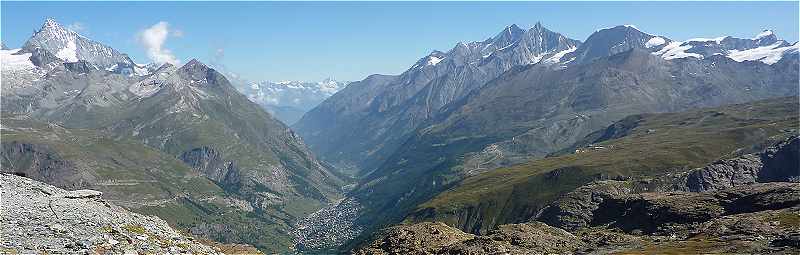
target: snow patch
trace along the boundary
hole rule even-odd
[[[134,72],[133,75],[140,76],[145,76],[151,74],[150,70],[145,66],[140,66],[135,64],[133,68]]]
[[[431,56],[428,58],[427,65],[431,65],[434,66],[436,65],[444,59],[445,58],[440,58],[433,56]]]
[[[14,49],[12,50],[0,50],[0,59],[2,63],[2,70],[4,71],[8,70],[12,71],[25,70],[29,70],[37,68],[30,60],[32,54],[30,53],[15,55],[13,55],[22,49]]]
[[[785,53],[796,51],[799,49],[797,44],[789,46],[783,47],[779,47],[783,42],[778,42],[771,45],[756,48],[752,49],[739,51],[740,50],[732,50],[728,52],[728,57],[738,62],[749,61],[760,61],[767,64],[772,64],[776,63],[783,57]]]
[[[571,47],[571,48],[555,53],[554,55],[549,58],[545,59],[543,62],[548,64],[557,63],[561,61],[561,57],[562,59],[565,55],[575,51],[578,48],[574,47]]]
[[[773,31],[769,30],[764,30],[764,31],[760,33],[753,38],[753,40],[758,40],[768,36],[770,36],[774,34]]]
[[[656,36],[657,37],[653,37],[646,42],[645,45],[646,48],[651,48],[653,47],[662,45],[666,43],[666,41],[664,38]]]
[[[63,60],[67,62],[76,62],[78,61],[77,54],[77,46],[74,39],[70,39],[67,43],[66,46],[57,52],[56,57]]]
[[[703,57],[702,55],[695,53],[689,53],[685,51],[693,47],[690,45],[682,45],[685,43],[677,42],[672,42],[665,46],[660,50],[652,54],[658,55],[667,60],[676,59],[680,58],[693,57],[702,59]]]

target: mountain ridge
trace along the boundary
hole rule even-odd
[[[197,235],[222,241],[248,242],[265,251],[281,252],[293,249],[289,234],[292,222],[341,196],[342,179],[326,165],[315,159],[298,135],[235,89],[225,76],[194,58],[180,67],[166,64],[147,72],[135,74],[120,71],[119,67],[132,63],[128,57],[109,47],[78,35],[51,20],[47,20],[40,31],[33,36],[21,54],[16,55],[25,66],[21,79],[5,79],[19,74],[3,65],[2,111],[4,116],[20,115],[65,128],[96,131],[113,140],[132,140],[178,161],[196,175],[207,179],[217,187],[223,202],[198,201],[197,196],[188,196],[162,206],[150,206],[143,208],[147,213],[159,215]],[[75,46],[75,58],[58,59],[58,52],[67,48],[64,43]],[[212,212],[221,214],[206,217],[211,221],[205,222],[198,216]],[[88,174],[91,169],[71,168],[81,174]],[[36,146],[47,141],[35,139],[27,142]],[[125,202],[137,202],[135,197],[126,197]],[[46,35],[64,39],[47,40]],[[51,153],[64,153],[63,147]],[[115,151],[134,147],[118,147]],[[56,172],[69,168],[55,168]],[[148,184],[143,181],[135,187]],[[229,209],[228,203],[236,205]],[[253,235],[254,231],[264,234]],[[187,216],[177,217],[176,213]]]

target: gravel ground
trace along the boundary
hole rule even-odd
[[[101,192],[92,190],[67,191],[50,185],[26,178],[7,174],[0,174],[0,188],[2,192],[0,199],[0,216],[2,216],[2,229],[0,229],[0,254],[14,253],[29,254],[34,253],[79,254],[177,254],[181,253],[204,254],[219,254],[217,249],[202,244],[189,237],[184,236],[173,229],[164,221],[156,217],[137,214],[108,203],[101,198]]]

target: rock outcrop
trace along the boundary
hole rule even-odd
[[[539,222],[503,225],[498,229],[484,236],[477,236],[463,232],[458,229],[450,227],[440,222],[426,222],[389,228],[379,233],[375,241],[356,250],[354,254],[540,254],[563,253],[572,252],[584,244],[575,236],[561,229],[551,227]]]
[[[800,183],[765,183],[707,192],[660,192],[626,195],[621,198],[607,197],[602,203],[596,204],[592,228],[566,224],[574,229],[569,232],[537,221],[503,225],[485,235],[479,236],[465,233],[441,223],[429,222],[396,226],[382,231],[370,242],[355,250],[355,254],[556,254],[572,253],[605,254],[613,252],[634,253],[762,253],[766,252],[789,253],[800,252]],[[586,221],[590,216],[571,214],[577,222]],[[611,184],[597,184],[608,188]]]
[[[767,148],[763,153],[745,155],[737,158],[731,159],[721,160],[702,168],[696,169],[688,173],[685,178],[685,189],[689,191],[702,191],[715,190],[760,182],[798,181],[800,158],[800,138],[794,137]]]
[[[647,180],[636,180],[620,181],[614,180],[596,181],[578,188],[564,195],[543,209],[534,219],[550,225],[570,230],[574,230],[591,225],[595,220],[594,215],[603,203],[609,200],[617,201],[630,200],[630,194],[635,193],[662,191],[688,191],[693,192],[714,191],[742,187],[746,190],[756,186],[751,185],[763,182],[796,182],[798,178],[798,150],[800,146],[800,138],[795,136],[779,142],[759,153],[753,154],[747,154],[736,158],[720,160],[701,168],[694,169],[684,173],[673,176],[668,176]]]
[[[63,158],[54,150],[50,146],[21,142],[14,141],[10,142],[4,142],[0,148],[0,164],[5,169],[1,172],[12,172],[19,175],[46,182],[59,187],[80,188],[86,188],[90,183],[94,181],[91,175],[82,174],[78,171],[73,163]]]
[[[669,234],[673,232],[670,227],[683,224],[690,224],[706,222],[723,216],[769,210],[776,210],[793,207],[800,205],[800,183],[768,183],[736,187],[719,191],[713,191],[696,193],[692,192],[659,192],[638,194],[605,200],[594,213],[593,225],[602,225],[609,224],[626,232],[632,232],[637,231],[649,234],[659,232],[659,234]]]
[[[127,254],[132,253],[173,254],[177,253],[216,254],[220,252],[216,249],[203,244],[174,230],[164,221],[156,217],[137,214],[108,203],[100,198],[101,193],[93,190],[68,191],[23,177],[9,174],[0,174],[0,185],[3,200],[1,213],[2,217],[2,238],[0,242],[0,253],[43,254]]]
[[[208,146],[197,148],[182,153],[179,158],[185,163],[205,176],[214,181],[221,184],[225,188],[231,190],[236,190],[241,183],[240,174],[240,170],[234,162],[230,161],[224,161],[220,152]]]

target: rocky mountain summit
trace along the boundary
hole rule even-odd
[[[140,75],[148,72],[147,66],[135,64],[128,56],[104,44],[94,41],[83,36],[74,31],[68,29],[57,22],[53,19],[47,19],[40,29],[34,33],[31,37],[22,47],[21,53],[30,53],[34,55],[35,62],[41,67],[58,65],[62,62],[72,63],[83,61],[88,64],[91,68],[98,69],[107,69],[118,73],[122,73],[128,75],[138,74]]]
[[[203,244],[193,238],[184,235],[169,226],[165,221],[153,216],[147,216],[131,212],[104,200],[101,192],[92,190],[82,190],[68,191],[27,178],[9,174],[0,174],[0,185],[3,200],[1,213],[2,217],[2,241],[0,241],[0,252],[15,254],[45,253],[66,254],[81,254],[164,253],[221,254],[219,249]]]

